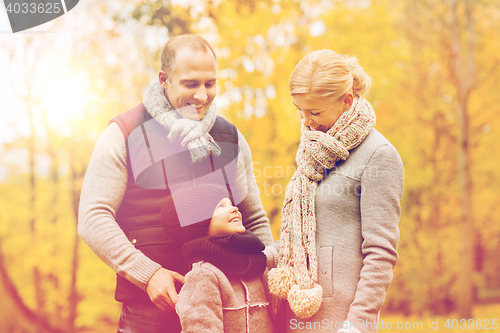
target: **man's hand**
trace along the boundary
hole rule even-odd
[[[184,284],[184,276],[180,275],[179,273],[162,268],[160,268],[150,279],[147,286],[146,291],[150,298],[153,303],[159,308],[164,311],[174,311],[176,302],[178,298],[174,282],[176,280]]]

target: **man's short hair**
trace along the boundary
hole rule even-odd
[[[175,68],[175,62],[176,52],[182,48],[189,48],[194,51],[209,51],[213,54],[215,62],[217,63],[217,58],[215,53],[212,47],[206,40],[199,36],[190,34],[175,37],[166,43],[161,55],[161,70],[166,73],[169,81],[171,81],[171,76]]]

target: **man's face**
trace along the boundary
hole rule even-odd
[[[216,62],[213,55],[210,51],[194,51],[189,48],[182,48],[176,52],[175,66],[170,78],[161,70],[159,76],[160,82],[165,90],[165,94],[171,104],[182,117],[193,120],[202,120],[217,93],[216,78],[217,80],[217,69]]]

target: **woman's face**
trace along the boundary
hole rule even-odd
[[[310,99],[307,94],[296,94],[292,95],[292,99],[295,106],[297,107],[299,116],[302,120],[302,125],[309,127],[310,130],[317,130],[325,133],[332,127],[342,114],[350,108],[353,101],[353,97],[351,93],[347,93],[343,98],[333,103],[326,100]]]
[[[214,211],[208,231],[208,235],[216,236],[220,236],[235,233],[245,233],[245,228],[243,225],[242,216],[237,207],[233,206],[231,200],[226,197],[219,202]]]

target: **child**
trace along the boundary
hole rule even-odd
[[[192,268],[185,276],[185,282],[180,292],[176,308],[182,327],[182,332],[231,332],[240,333],[247,332],[264,333],[273,331],[267,295],[267,281],[264,273],[266,266],[266,257],[263,251],[265,246],[254,234],[246,230],[242,223],[242,217],[237,207],[233,206],[226,189],[220,186],[209,184],[204,184],[183,190],[175,195],[175,202],[171,197],[162,210],[161,219],[162,224],[171,239],[182,244],[182,253],[184,258]]]

